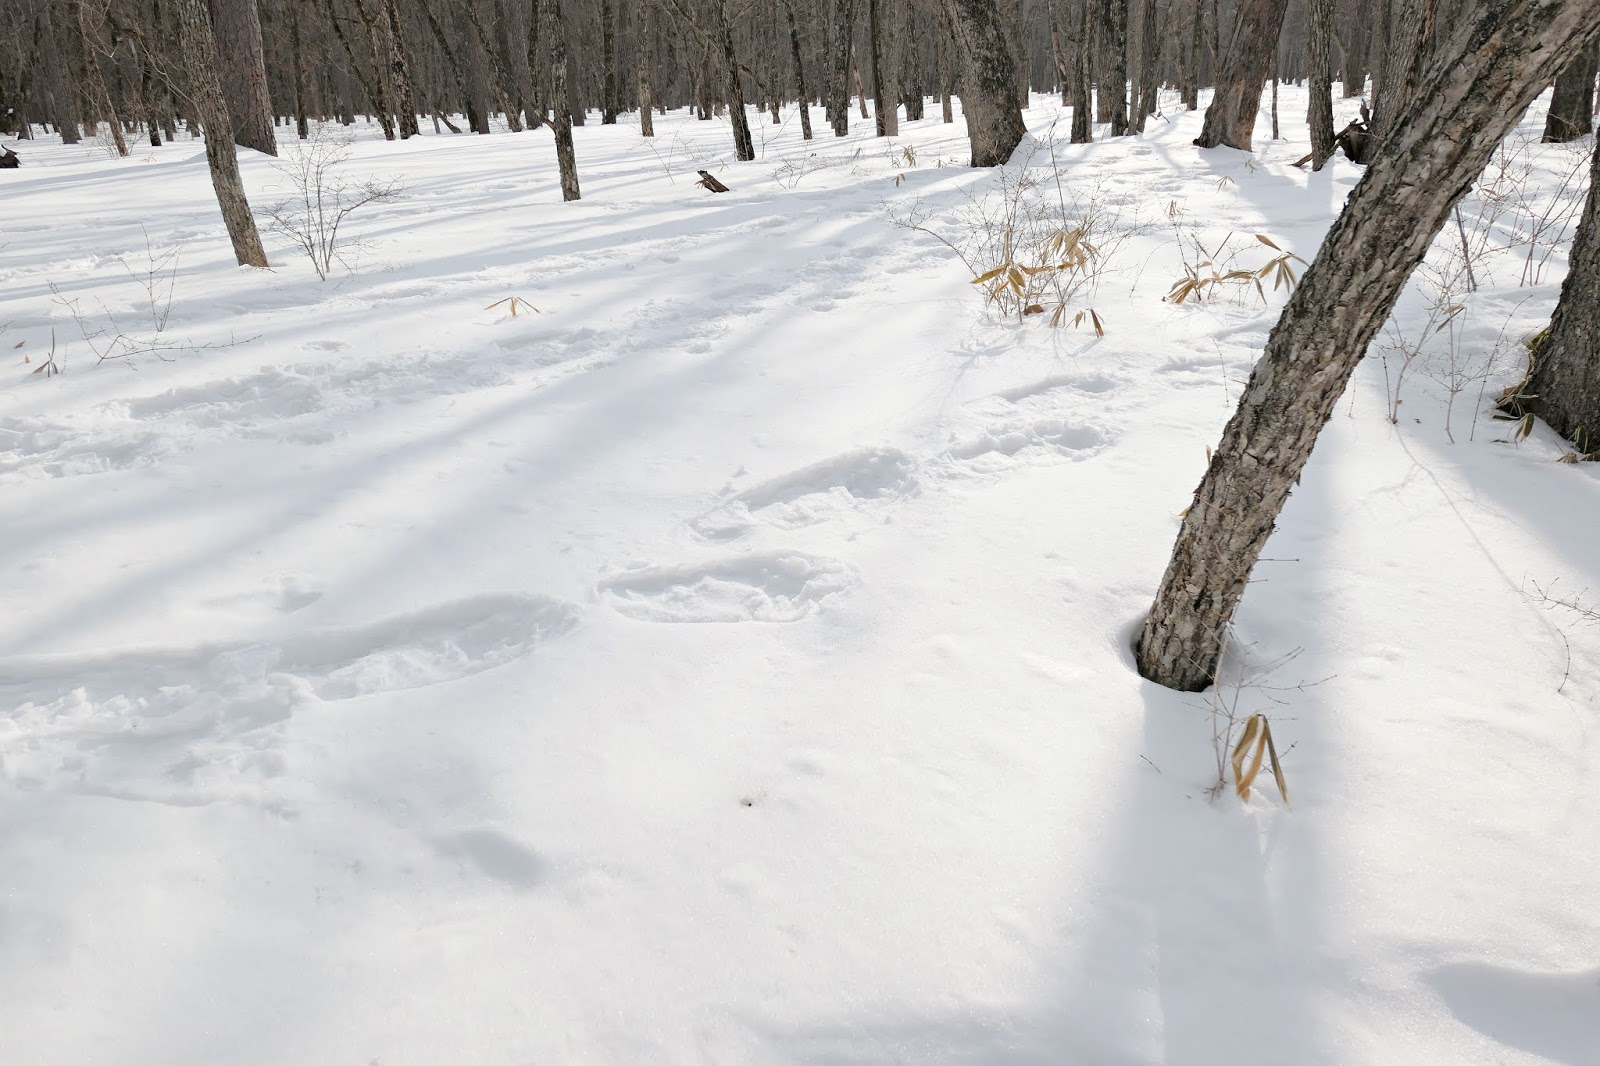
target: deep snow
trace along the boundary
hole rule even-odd
[[[6,1064],[873,1063],[1590,1063],[1600,1061],[1600,817],[1595,628],[1536,597],[1599,587],[1600,483],[1542,426],[1520,444],[1486,410],[1558,297],[1562,253],[1528,286],[1519,234],[1575,205],[1574,149],[1539,146],[1537,104],[1462,224],[1493,216],[1478,291],[1414,364],[1390,422],[1398,346],[1427,328],[1421,284],[1361,369],[1281,520],[1238,619],[1230,678],[1214,696],[1179,696],[1138,680],[1127,645],[1165,565],[1182,510],[1284,298],[1243,289],[1179,306],[1161,300],[1182,270],[1181,235],[1261,264],[1257,232],[1309,259],[1360,170],[1343,161],[1304,173],[1303,96],[1284,87],[1285,142],[1260,138],[1256,155],[1193,149],[1199,114],[1154,119],[1146,136],[1077,147],[1054,143],[1055,100],[1037,98],[1024,165],[1112,219],[1095,306],[1107,334],[998,320],[947,247],[893,223],[917,210],[950,237],[1001,178],[966,169],[963,125],[903,123],[901,138],[800,141],[796,120],[758,126],[759,161],[731,164],[727,124],[666,115],[652,145],[627,124],[576,130],[585,200],[561,204],[547,131],[384,143],[362,129],[348,171],[401,179],[403,196],[352,218],[360,258],[326,283],[269,232],[270,273],[233,267],[196,140],[110,159],[101,148],[33,142],[0,188],[0,514],[0,1044]],[[1213,796],[1215,705],[1271,715],[1292,798]],[[171,319],[158,339],[135,275],[177,249]],[[84,328],[180,347],[97,366]],[[269,159],[241,153],[257,217],[285,190]],[[34,375],[54,329],[63,375]],[[733,188],[715,197],[692,184],[702,166]],[[543,312],[506,315],[510,295]]]

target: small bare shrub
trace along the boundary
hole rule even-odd
[[[336,263],[351,270],[343,250],[350,246],[341,230],[350,215],[366,206],[395,201],[403,190],[396,181],[356,180],[346,177],[340,170],[351,154],[352,139],[331,134],[322,134],[289,147],[286,156],[274,165],[287,181],[291,195],[268,209],[275,228],[306,254],[320,279],[327,280]]]

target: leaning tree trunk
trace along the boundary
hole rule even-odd
[[[1522,390],[1528,397],[1525,408],[1545,419],[1559,434],[1573,442],[1578,452],[1590,457],[1600,452],[1600,151],[1596,152],[1591,167],[1591,181],[1586,206],[1570,252],[1569,269],[1551,325],[1533,347],[1533,366],[1527,386]]]
[[[741,72],[734,45],[732,27],[727,13],[726,0],[716,0],[713,6],[717,21],[717,30],[723,54],[727,87],[727,103],[733,131],[736,158],[740,161],[754,161],[755,155],[752,134],[749,126]]]
[[[564,201],[575,201],[581,198],[576,164],[566,50],[567,46],[567,30],[560,0],[546,0],[545,10],[549,19],[549,45],[554,113],[551,124],[556,148],[561,187]]]
[[[1494,150],[1538,91],[1556,75],[1562,58],[1600,34],[1600,0],[1470,0],[1471,10],[1428,68],[1421,91],[1398,116],[1389,150],[1370,165],[1290,298],[1200,483],[1136,649],[1137,670],[1148,680],[1183,691],[1200,691],[1212,682],[1230,620],[1278,514],[1352,373],[1451,210],[1469,189]]]
[[[1018,98],[1016,67],[1008,50],[1002,26],[992,0],[943,0],[966,70],[962,94],[963,110],[968,127],[972,167],[1004,165],[1026,132]]]
[[[898,136],[898,104],[891,85],[885,62],[884,34],[880,13],[880,0],[867,0],[870,51],[873,68],[873,95],[876,120],[876,135],[880,137]]]
[[[265,268],[268,264],[256,225],[251,214],[238,166],[232,126],[218,76],[218,56],[204,0],[176,0],[180,46],[184,57],[192,113],[202,123],[208,165],[213,185],[238,264]]]
[[[1334,32],[1334,0],[1310,0],[1310,18],[1308,64],[1309,102],[1308,120],[1311,140],[1313,170],[1320,171],[1334,151],[1334,139],[1331,80],[1332,76],[1331,45]]]
[[[784,7],[786,13],[797,88],[797,95],[803,139],[809,141],[813,139],[810,111],[810,100],[805,79],[800,40],[791,0],[785,0]]]
[[[1553,96],[1542,139],[1546,143],[1566,143],[1587,135],[1594,130],[1593,111],[1595,80],[1600,63],[1600,48],[1590,47],[1577,55],[1562,71],[1556,80]]]
[[[1225,146],[1251,151],[1253,131],[1264,83],[1274,71],[1278,44],[1288,0],[1241,0],[1234,28],[1218,76],[1213,99],[1206,112],[1201,135],[1194,143],[1203,148]]]
[[[278,154],[272,121],[273,112],[268,89],[257,0],[210,0],[218,54],[226,60],[220,68],[225,101],[233,123],[233,135],[236,144],[272,155]]]
[[[842,137],[848,134],[849,107],[849,81],[853,35],[854,0],[834,0],[828,91],[829,100],[828,111],[835,136]]]

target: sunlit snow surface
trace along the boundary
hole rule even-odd
[[[113,158],[96,144],[25,143],[0,183],[0,1035],[6,1066],[840,1064],[1592,1063],[1600,1056],[1600,629],[1534,599],[1600,588],[1600,484],[1544,427],[1519,444],[1487,412],[1556,302],[1571,231],[1534,230],[1578,204],[1589,145],[1541,146],[1539,103],[1463,211],[1478,285],[1448,329],[1424,338],[1439,287],[1413,286],[1325,431],[1247,593],[1221,692],[1182,697],[1139,681],[1127,646],[1166,563],[1183,509],[1286,296],[1239,285],[1178,306],[1162,300],[1200,246],[1252,270],[1273,256],[1256,233],[1309,260],[1361,171],[1342,159],[1307,174],[1303,93],[1285,85],[1280,142],[1262,115],[1255,155],[1192,148],[1200,117],[1173,109],[1137,138],[1068,147],[1054,97],[1037,97],[1021,164],[1051,200],[1102,215],[1103,273],[1068,311],[1094,307],[1106,332],[992,315],[959,258],[906,219],[953,239],[1000,179],[967,169],[963,123],[904,122],[901,137],[800,140],[797,119],[754,125],[758,160],[735,164],[727,123],[661,116],[651,143],[630,122],[576,130],[584,200],[561,203],[548,131],[386,142],[359,126],[348,173],[401,181],[403,195],[349,220],[353,266],[322,283],[282,235],[266,231],[271,272],[234,267],[196,140]],[[1214,797],[1213,708],[1270,715],[1291,793]],[[289,192],[268,158],[241,153],[257,217]],[[176,250],[170,316],[158,335],[150,312],[151,264]],[[94,350],[119,334],[164,350],[97,365]],[[733,190],[714,196],[693,184],[703,167]]]

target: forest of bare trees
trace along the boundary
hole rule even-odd
[[[1247,148],[1261,78],[1305,79],[1323,55],[1347,96],[1404,89],[1406,65],[1392,57],[1409,40],[1388,30],[1420,23],[1401,12],[1411,0],[1324,0],[1326,18],[1305,0],[599,0],[208,0],[222,86],[237,145],[274,153],[273,126],[291,128],[304,138],[315,121],[375,123],[391,139],[406,138],[428,123],[437,132],[487,133],[552,125],[614,122],[620,112],[691,107],[702,117],[731,116],[737,158],[749,158],[749,122],[777,119],[801,97],[826,109],[834,133],[848,131],[854,105],[879,135],[895,135],[900,115],[919,120],[927,100],[938,100],[947,122],[955,118],[950,98],[965,93],[985,124],[975,161],[1001,159],[1021,129],[1002,97],[1024,104],[1030,92],[1061,92],[1068,103],[1093,88],[1096,119],[1113,135],[1135,132],[1163,108],[1198,107],[1198,88],[1233,78],[1236,91],[1206,130],[1212,141]],[[3,0],[0,4],[0,118],[8,135],[26,139],[34,128],[58,131],[65,141],[103,135],[122,154],[140,137],[159,144],[198,123],[200,111],[180,28],[184,5],[174,0]],[[1447,24],[1464,0],[1427,0],[1431,26]]]
[[[1165,109],[1199,109],[1202,87],[1213,89],[1198,146],[1253,150],[1268,85],[1274,137],[1281,119],[1309,123],[1313,151],[1302,162],[1320,170],[1339,143],[1368,170],[1289,303],[1198,491],[1138,649],[1141,673],[1175,688],[1200,689],[1211,681],[1227,625],[1276,517],[1345,383],[1450,212],[1537,92],[1556,86],[1543,137],[1568,142],[1591,132],[1600,49],[1600,0],[208,0],[149,0],[0,0],[0,115],[14,138],[52,130],[68,143],[93,135],[124,156],[138,137],[155,144],[203,129],[214,184],[240,264],[265,265],[235,162],[235,145],[271,154],[282,137],[306,137],[314,122],[375,123],[389,140],[417,135],[421,122],[453,135],[551,126],[564,199],[581,196],[572,127],[638,110],[640,134],[652,135],[651,108],[727,117],[737,161],[755,159],[751,123],[780,121],[800,100],[824,109],[827,134],[847,134],[855,112],[879,136],[893,136],[935,99],[948,123],[960,98],[975,167],[1005,164],[1026,133],[1021,109],[1046,92],[1073,109],[1072,140],[1136,134]],[[1600,433],[1593,334],[1600,262],[1596,200],[1591,199],[1561,309],[1533,369],[1546,394],[1529,404],[1589,452]],[[1311,115],[1279,116],[1276,83],[1307,80]],[[1363,119],[1336,138],[1332,124],[1333,91],[1364,98]],[[804,136],[814,137],[808,109],[801,108]]]

